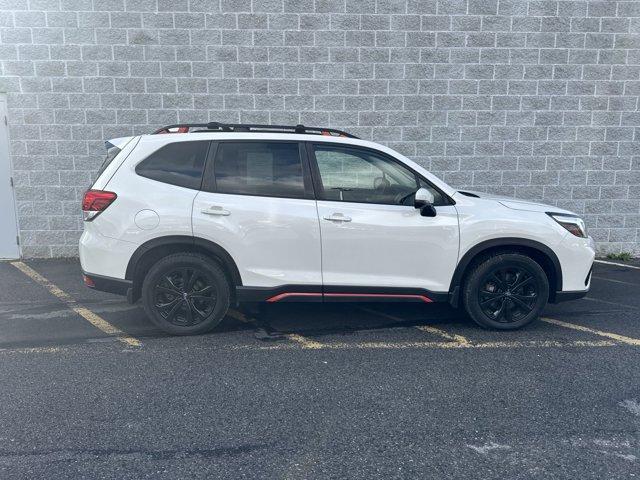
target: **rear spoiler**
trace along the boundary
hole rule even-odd
[[[117,149],[122,150],[130,140],[134,138],[133,136],[128,136],[126,137],[121,137],[112,139],[105,141],[105,148],[108,150],[114,147],[119,148]]]

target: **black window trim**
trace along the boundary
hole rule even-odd
[[[316,199],[329,202],[342,203],[354,203],[374,205],[397,206],[395,205],[386,203],[327,199],[323,197],[324,190],[316,157],[314,147],[318,147],[329,146],[338,150],[349,150],[369,152],[391,161],[401,166],[411,172],[415,176],[418,186],[421,180],[440,194],[446,203],[438,206],[442,206],[455,205],[456,202],[447,194],[422,175],[409,166],[393,156],[379,150],[364,146],[331,142],[321,142],[305,141],[306,149],[312,175],[314,190],[316,194]],[[407,206],[405,205],[396,205],[399,206]]]
[[[133,171],[140,177],[156,182],[192,190],[197,190],[211,193],[272,198],[303,199],[319,200],[340,203],[353,203],[394,206],[395,205],[384,203],[325,199],[323,195],[323,188],[317,163],[315,156],[314,147],[330,146],[339,150],[352,150],[369,152],[394,162],[413,173],[415,177],[428,185],[442,195],[446,202],[443,206],[448,205],[455,205],[455,201],[447,194],[418,172],[393,156],[379,150],[364,146],[330,142],[322,142],[287,140],[255,139],[226,139],[224,140],[190,140],[183,142],[170,142],[161,146],[136,163]],[[215,162],[218,152],[218,148],[221,143],[280,143],[297,144],[302,165],[304,192],[303,197],[295,197],[280,195],[264,195],[218,192],[215,183]],[[190,142],[208,142],[203,172],[199,188],[192,188],[160,181],[140,174],[136,170],[137,166],[156,153],[167,146],[174,143],[187,143]]]
[[[209,140],[186,140],[188,141],[172,142],[166,143],[147,155],[147,156],[137,162],[133,167],[134,173],[138,176],[149,180],[167,185],[169,185],[196,191],[202,190],[206,173],[213,141]],[[207,150],[205,153],[205,162],[202,173],[199,186],[193,188],[182,185],[177,185],[173,183],[166,182],[140,174],[137,169],[139,165],[164,148],[178,143],[182,144],[189,143],[195,143],[193,142],[203,143],[207,143]]]
[[[302,142],[294,140],[249,139],[227,139],[223,140],[213,140],[209,152],[206,162],[201,190],[207,192],[228,195],[274,198],[283,198],[297,200],[315,200],[315,193],[307,153]],[[294,197],[286,195],[260,195],[245,193],[240,193],[218,192],[215,179],[215,163],[219,150],[220,143],[276,143],[297,144],[302,167],[304,193],[302,197]]]

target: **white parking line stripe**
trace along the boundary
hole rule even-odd
[[[584,326],[566,322],[550,318],[542,317],[541,320],[548,323],[579,331],[587,332],[612,339],[618,342],[636,346],[640,346],[640,339],[625,336],[610,332],[601,331]]]
[[[640,287],[640,283],[636,283],[621,281],[622,280],[611,279],[603,277],[597,276],[592,276],[593,279],[601,280],[616,283],[628,285],[633,286]]]
[[[52,310],[42,313],[19,313],[9,314],[7,318],[11,320],[21,320],[38,319],[42,320],[46,319],[61,318],[72,316],[74,312],[68,309],[63,309],[61,310]],[[112,313],[136,310],[140,308],[132,305],[126,305],[128,306],[108,307],[101,307],[99,308],[93,307],[93,311],[98,314],[103,313]]]
[[[415,326],[415,328],[424,332],[440,336],[447,339],[460,344],[466,345],[471,343],[468,339],[461,335],[455,334],[451,334],[442,329],[438,328],[428,325],[418,325],[420,326]],[[403,319],[383,312],[380,312],[366,308],[360,307],[360,310],[373,314],[388,318],[394,321],[401,322],[405,321]]]
[[[640,309],[640,307],[622,303],[603,300],[596,298],[590,297],[586,296],[588,297],[583,297],[582,301],[583,300],[598,302],[611,305],[633,309]]]
[[[620,263],[612,262],[601,260],[595,260],[595,263],[617,266],[640,270],[639,266],[624,264]]]
[[[16,268],[49,291],[53,295],[63,302],[67,307],[75,312],[101,331],[109,335],[114,336],[120,341],[130,346],[141,346],[141,342],[137,339],[126,334],[92,311],[82,306],[72,297],[32,268],[20,261],[10,263]]]

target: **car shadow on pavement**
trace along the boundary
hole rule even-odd
[[[393,328],[407,328],[429,324],[469,323],[470,321],[463,312],[446,305],[415,305],[396,303],[386,304],[377,302],[352,304],[346,303],[333,304],[309,303],[273,305],[264,305],[250,313],[255,325],[271,332],[284,334],[293,333],[317,337],[325,335],[347,335],[362,331],[372,331]]]

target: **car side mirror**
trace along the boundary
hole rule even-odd
[[[414,199],[414,206],[416,209],[420,209],[421,216],[432,217],[436,216],[436,211],[433,205],[435,198],[432,192],[425,188],[421,188],[416,191]]]

